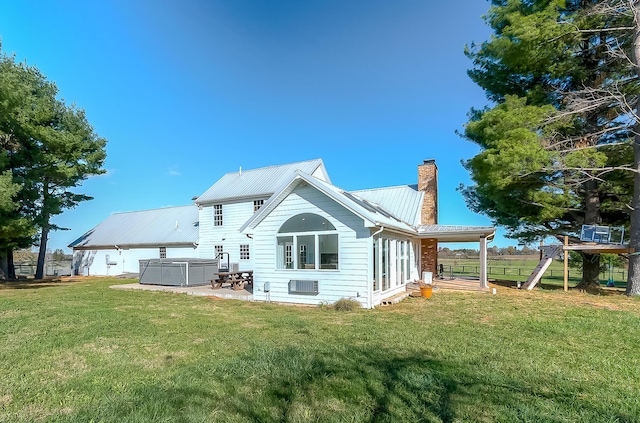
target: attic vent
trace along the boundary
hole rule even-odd
[[[315,295],[319,294],[318,293],[318,281],[310,280],[289,280],[289,294]]]

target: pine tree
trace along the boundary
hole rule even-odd
[[[9,257],[13,248],[24,248],[34,242],[34,228],[38,228],[40,233],[40,251],[35,278],[42,278],[48,235],[51,230],[62,229],[51,223],[51,217],[92,198],[73,191],[89,176],[104,173],[102,166],[106,157],[105,148],[106,140],[98,136],[88,122],[84,111],[72,106],[68,106],[61,100],[57,98],[58,90],[55,84],[47,80],[37,68],[14,62],[13,57],[1,56],[0,63],[0,107],[0,138],[4,160],[0,161],[0,170],[9,171],[14,185],[20,188],[14,195],[16,204],[8,218],[16,228],[19,221],[22,227],[14,237],[4,236],[0,239],[0,251]]]

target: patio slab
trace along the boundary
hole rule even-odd
[[[148,291],[153,291],[179,293],[197,296],[213,296],[226,299],[234,299],[246,301],[253,301],[252,289],[234,290],[229,287],[214,289],[210,285],[194,286],[166,286],[132,283],[130,284],[111,285],[110,288],[117,289],[134,289]]]

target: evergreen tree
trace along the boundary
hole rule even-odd
[[[637,5],[632,1],[503,0],[494,2],[485,19],[495,32],[491,40],[479,46],[473,45],[465,51],[475,64],[469,76],[485,90],[494,107],[472,111],[463,135],[480,146],[483,151],[465,163],[475,184],[461,189],[468,204],[474,210],[488,215],[495,223],[506,227],[510,236],[526,242],[550,236],[570,235],[577,240],[582,224],[629,225],[634,183],[633,124],[637,121],[634,108],[638,91],[637,69],[630,55],[636,23],[633,12]],[[599,255],[583,254],[583,277],[579,287],[599,291]]]
[[[11,57],[1,56],[0,61],[0,99],[8,98],[11,106],[8,110],[0,109],[0,135],[9,141],[2,146],[6,159],[1,170],[10,170],[13,180],[20,188],[16,196],[19,204],[15,218],[29,226],[14,239],[4,238],[0,241],[9,249],[26,247],[25,242],[33,243],[33,228],[38,227],[40,234],[38,264],[35,278],[42,278],[48,235],[51,230],[62,229],[51,223],[52,217],[92,197],[73,192],[89,176],[104,173],[102,166],[106,157],[105,149],[106,141],[98,136],[87,121],[84,111],[68,105],[57,98],[58,90],[55,84],[47,80],[37,68],[17,63]]]

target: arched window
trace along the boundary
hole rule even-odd
[[[305,232],[335,230],[335,228],[328,220],[321,216],[310,213],[303,213],[292,217],[285,222],[280,228],[279,233],[284,233]]]
[[[310,213],[304,213],[291,217],[278,230],[276,260],[278,269],[299,269],[303,270],[338,269],[338,234],[335,226],[324,217]]]

